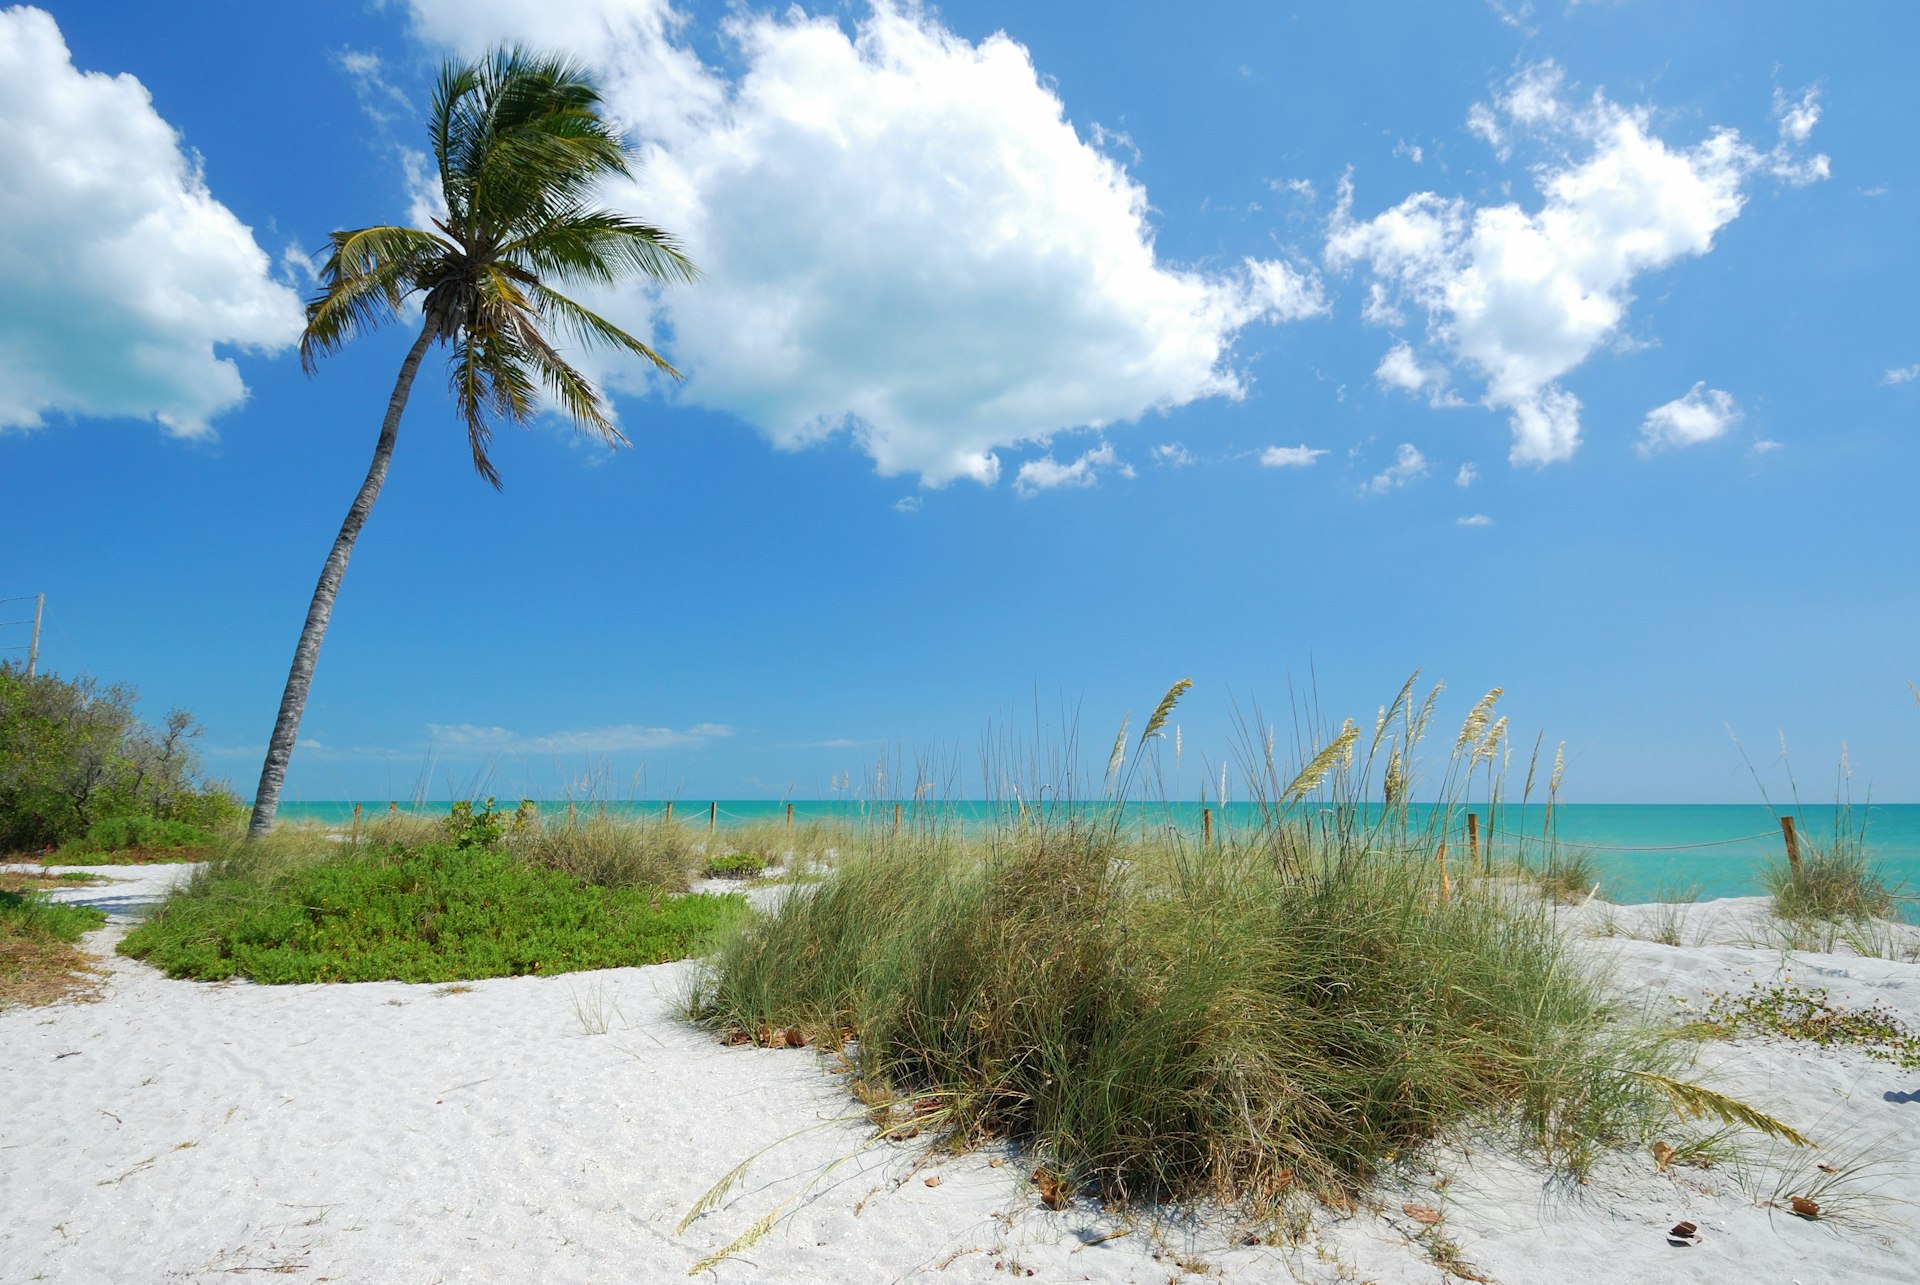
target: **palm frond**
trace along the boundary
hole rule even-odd
[[[407,294],[420,287],[423,278],[431,276],[435,266],[458,249],[434,234],[407,227],[378,226],[332,233],[330,252],[321,269],[319,290],[307,303],[307,324],[301,339],[302,366],[311,374],[319,356],[339,350],[349,340],[393,320]]]
[[[663,373],[675,379],[681,378],[681,373],[648,345],[587,308],[535,278],[527,284],[543,315],[558,322],[583,343],[598,343],[622,349],[641,357]]]
[[[533,272],[610,283],[630,271],[655,280],[693,282],[699,273],[670,233],[610,211],[571,206],[535,228],[501,246],[500,257],[524,265]]]

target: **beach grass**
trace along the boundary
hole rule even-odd
[[[683,892],[701,868],[704,854],[685,826],[657,821],[623,821],[590,811],[584,818],[548,819],[507,837],[506,846],[517,858],[531,865],[565,874],[583,883],[611,889],[647,888]]]
[[[54,902],[37,888],[0,888],[0,1010],[19,1005],[39,1005],[82,996],[94,989],[96,968],[76,943],[86,933],[105,924],[106,915],[98,909]]]
[[[1596,980],[1570,958],[1547,907],[1490,881],[1456,886],[1444,897],[1431,859],[1374,851],[1364,860],[1276,861],[1271,844],[1251,840],[1204,849],[1081,827],[972,840],[935,834],[878,835],[826,877],[730,935],[689,1001],[690,1015],[738,1038],[799,1030],[807,1043],[852,1044],[863,1096],[961,1144],[1012,1137],[1032,1149],[1038,1171],[1116,1201],[1208,1198],[1269,1204],[1298,1192],[1339,1199],[1398,1155],[1448,1130],[1495,1128],[1577,1174],[1604,1148],[1638,1141],[1668,1110],[1647,1076],[1668,1077],[1685,1061],[1679,1048],[1621,1018]]]
[[[1801,924],[1829,924],[1854,923],[1891,917],[1900,900],[1858,843],[1838,841],[1828,846],[1817,847],[1795,867],[1782,858],[1770,863],[1763,875],[1764,884],[1773,901],[1774,914],[1785,921]]]
[[[438,982],[652,964],[700,953],[745,907],[739,896],[679,895],[651,885],[604,886],[523,858],[508,850],[456,847],[444,842],[419,846],[350,846],[299,835],[240,846],[207,865],[120,943],[121,953],[149,962],[173,977],[207,980],[246,977],[261,983],[372,981]]]
[[[927,826],[860,829],[827,873],[731,931],[689,989],[685,1012],[729,1041],[840,1048],[882,1137],[929,1135],[959,1149],[1002,1138],[1025,1148],[1042,1201],[1057,1209],[1082,1192],[1110,1206],[1217,1201],[1272,1214],[1304,1196],[1346,1207],[1388,1166],[1438,1138],[1494,1140],[1581,1177],[1607,1149],[1645,1144],[1679,1117],[1705,1117],[1798,1139],[1791,1127],[1680,1077],[1693,1047],[1661,1017],[1628,1011],[1572,952],[1538,878],[1455,869],[1437,860],[1450,828],[1446,807],[1414,816],[1405,805],[1433,699],[1418,700],[1411,681],[1379,715],[1369,744],[1352,722],[1301,744],[1298,770],[1282,770],[1256,714],[1243,774],[1264,822],[1206,836],[1124,825],[1123,800],[1185,685],[1170,690],[1130,750],[1124,724],[1106,768],[1106,809],[1012,810],[1020,819],[982,833]],[[1474,707],[1441,774],[1440,798],[1456,802],[1502,749],[1496,690]],[[1569,864],[1563,884],[1586,893],[1590,871]],[[1373,780],[1385,779],[1386,807],[1367,799]]]

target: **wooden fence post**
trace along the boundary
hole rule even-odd
[[[1469,869],[1478,872],[1481,866],[1478,815],[1471,811],[1466,815],[1469,847]]]
[[[790,832],[793,827],[794,821],[794,804],[790,802],[786,803],[786,827]]]
[[[902,806],[899,802],[895,802],[893,809],[893,816],[894,830],[898,833],[902,824]]]
[[[668,825],[672,825],[674,804],[673,800],[668,800],[665,805],[664,823]]]
[[[1447,855],[1447,847],[1443,841],[1439,846],[1437,854],[1437,862],[1439,867],[1440,879],[1441,900],[1444,905],[1450,900],[1450,884],[1446,861]]]
[[[397,817],[398,813],[398,808],[397,801],[390,801],[389,806],[389,810],[390,816]]]
[[[1203,807],[1202,811],[1203,829],[1203,846],[1210,848],[1212,843],[1212,808]]]
[[[361,823],[362,805],[356,801],[353,807],[352,840],[353,845],[357,846],[358,832]]]
[[[710,834],[714,833],[717,828],[717,801],[710,802],[709,821],[709,830]]]
[[[1800,882],[1803,874],[1795,821],[1791,815],[1782,815],[1780,819],[1780,826],[1783,834],[1790,870],[1790,877],[1796,883]]]

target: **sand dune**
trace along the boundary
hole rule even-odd
[[[1809,1222],[1760,1204],[1774,1182],[1726,1168],[1656,1170],[1650,1157],[1619,1157],[1578,1188],[1480,1148],[1409,1165],[1381,1194],[1381,1211],[1322,1216],[1297,1247],[1248,1246],[1230,1220],[1117,1222],[1090,1205],[1048,1213],[1025,1187],[1017,1155],[926,1156],[911,1144],[871,1145],[838,1080],[812,1052],[725,1047],[674,1018],[688,964],[438,987],[392,983],[279,987],[174,982],[111,952],[127,923],[181,868],[113,870],[114,885],[57,894],[109,908],[114,920],[86,943],[111,969],[101,1000],[0,1015],[0,1282],[201,1282],[260,1276],[357,1282],[676,1281],[838,1160],[767,1238],[705,1274],[715,1281],[884,1282],[903,1279],[1158,1282],[1181,1279],[1429,1282],[1447,1279],[1439,1235],[1458,1246],[1457,1263],[1498,1282],[1913,1282],[1920,1268],[1920,1075],[1847,1051],[1751,1041],[1708,1049],[1700,1074],[1803,1127],[1825,1145],[1800,1165],[1878,1157],[1863,1198],[1827,1202],[1847,1223]],[[1878,1000],[1920,1027],[1920,965],[1756,947],[1759,903],[1731,900],[1670,911],[1689,946],[1581,936],[1611,962],[1627,1001],[1663,1004],[1788,975],[1852,1005]],[[674,1232],[699,1195],[738,1163],[772,1146],[719,1208]],[[1681,1218],[1700,1226],[1700,1243],[1676,1248],[1664,1233]],[[1615,908],[1621,928],[1652,930],[1651,908]],[[1404,1211],[1408,1203],[1441,1213],[1437,1232]]]

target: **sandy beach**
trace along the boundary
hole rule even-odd
[[[1754,1160],[1660,1172],[1650,1156],[1614,1157],[1584,1187],[1564,1184],[1480,1146],[1411,1160],[1379,1190],[1377,1208],[1320,1215],[1296,1246],[1253,1245],[1231,1219],[1116,1219],[1086,1201],[1057,1213],[1039,1207],[1016,1154],[928,1155],[914,1143],[875,1144],[828,1062],[811,1051],[726,1047],[675,1018],[690,964],[436,986],[392,983],[272,987],[171,981],[111,950],[132,919],[187,868],[157,866],[106,870],[110,884],[54,894],[108,909],[112,920],[85,942],[107,969],[98,1001],[0,1013],[0,1282],[201,1282],[268,1274],[298,1281],[674,1281],[798,1193],[771,1235],[702,1274],[715,1281],[1088,1280],[1639,1282],[1906,1282],[1920,1277],[1920,1075],[1850,1050],[1756,1040],[1706,1046],[1698,1076],[1802,1127],[1822,1148],[1784,1158],[1798,1173]],[[1764,946],[1765,902],[1748,898],[1672,908],[1587,906],[1568,911],[1570,931],[1610,966],[1626,1003],[1668,1006],[1790,977],[1850,1006],[1877,1003],[1920,1026],[1920,965]],[[734,1166],[770,1147],[716,1209],[675,1230],[700,1196]],[[1788,1198],[1815,1181],[1832,1184],[1819,1222],[1786,1213]],[[1698,1244],[1670,1245],[1667,1230],[1683,1218],[1699,1226]],[[1617,934],[1678,928],[1680,948]],[[1617,935],[1594,935],[1609,915]]]

